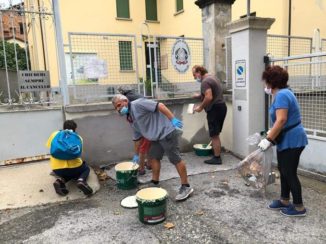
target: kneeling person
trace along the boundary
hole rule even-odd
[[[90,173],[90,169],[86,163],[82,161],[81,157],[77,157],[73,159],[60,159],[56,158],[51,154],[50,161],[51,167],[53,171],[57,177],[56,181],[53,183],[54,188],[57,194],[64,196],[68,194],[69,192],[65,184],[66,183],[71,180],[77,180],[77,187],[86,195],[91,195],[93,192],[92,188],[87,184],[87,179]],[[82,148],[82,139],[76,132],[77,124],[72,120],[66,120],[63,125],[63,130],[68,130],[71,134],[71,132],[75,133],[80,138],[81,146]],[[62,131],[56,131],[51,134],[48,140],[46,146],[51,149],[53,149],[54,145],[53,143],[58,135]]]

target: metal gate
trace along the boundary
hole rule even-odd
[[[119,87],[126,87],[139,90],[139,77],[136,35],[109,34],[105,33],[68,33],[69,43],[69,50],[66,54],[66,62],[68,79],[68,88],[71,99],[71,103],[88,102],[94,102],[107,100],[114,95]]]
[[[199,38],[190,38],[161,36],[141,35],[138,41],[141,45],[137,44],[137,35],[131,35],[100,33],[69,33],[69,50],[66,54],[66,61],[68,78],[68,86],[71,103],[108,101],[115,94],[120,87],[135,90],[147,97],[158,98],[163,98],[181,96],[188,96],[194,92],[199,90],[199,85],[194,82],[191,69],[194,64],[203,65],[203,39]],[[141,67],[137,64],[140,63]]]
[[[195,65],[203,65],[204,61],[204,47],[202,38],[179,37],[163,36],[153,36],[154,54],[154,75],[152,75],[152,83],[155,89],[155,97],[159,98],[180,97],[190,97],[194,92],[198,92],[200,89],[200,84],[195,82],[192,73],[192,67]]]
[[[315,139],[326,140],[326,52],[323,53],[319,52],[310,54],[285,57],[283,58],[271,58],[270,60],[271,64],[285,67],[289,74],[289,85],[295,94],[300,105],[302,118],[302,122],[306,130],[309,137]]]
[[[22,0],[18,3],[13,5],[11,0],[6,4],[0,5],[0,17],[1,21],[0,26],[0,99],[1,107],[8,108],[28,108],[33,105],[42,105],[62,104],[61,96],[54,94],[59,93],[60,89],[51,89],[50,79],[57,80],[59,76],[59,72],[50,74],[47,72],[52,65],[57,68],[53,70],[58,70],[57,64],[50,64],[49,60],[49,56],[57,56],[57,50],[49,50],[48,43],[56,43],[54,16],[52,9],[52,5],[43,1]],[[28,88],[21,83],[22,80],[25,82],[36,82]],[[21,79],[24,76],[32,76],[36,79]],[[36,84],[38,81],[49,82],[43,85]]]

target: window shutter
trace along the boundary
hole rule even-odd
[[[117,17],[120,18],[130,18],[129,1],[130,0],[116,0],[117,13]]]
[[[157,20],[157,0],[146,0],[145,5],[146,3],[146,20],[158,21]]]

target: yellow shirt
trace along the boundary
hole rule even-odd
[[[50,163],[52,170],[68,168],[76,168],[82,165],[83,162],[81,158],[78,158],[70,160],[63,160],[57,159],[51,156],[50,157]],[[46,145],[49,149],[51,146],[52,141],[59,131],[54,131],[50,136],[46,144]],[[83,139],[80,136],[81,140]]]

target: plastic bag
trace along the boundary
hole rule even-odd
[[[238,166],[238,170],[240,174],[245,180],[247,184],[252,186],[258,189],[264,188],[266,186],[270,183],[270,177],[272,173],[271,168],[273,154],[273,150],[271,147],[265,151],[258,149],[248,155],[245,159],[240,162]],[[259,137],[255,134],[250,137],[256,139]],[[249,143],[253,141],[248,138]],[[258,144],[259,140],[257,143],[251,144],[252,145]]]

